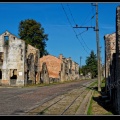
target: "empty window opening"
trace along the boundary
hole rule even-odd
[[[23,51],[23,50],[22,48],[21,51],[21,55]]]
[[[37,75],[38,75],[36,71],[35,74],[35,85],[37,81]]]
[[[21,55],[21,60],[23,60],[23,55]]]
[[[6,46],[7,44],[8,46],[9,36],[4,36],[4,40]]]
[[[10,79],[17,79],[17,69],[10,69]]]
[[[2,72],[0,68],[0,79],[2,79]]]
[[[15,37],[12,38],[15,40]]]
[[[4,40],[6,41],[9,40],[9,36],[4,36]]]
[[[0,62],[3,62],[3,52],[0,52]]]
[[[29,70],[27,70],[27,80],[29,80]]]

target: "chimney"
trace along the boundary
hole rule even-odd
[[[60,61],[61,59],[62,61],[63,56],[61,53],[59,56]]]

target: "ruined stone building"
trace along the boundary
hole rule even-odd
[[[112,65],[113,57],[116,52],[116,33],[111,33],[113,34],[108,34],[104,36],[105,48],[105,70],[103,71],[105,71],[106,85],[107,87],[109,83],[110,85],[111,83],[111,79],[114,79],[110,77],[113,76],[111,74],[115,73],[111,71],[112,69]]]
[[[72,80],[79,79],[79,65],[75,62],[70,59],[72,58],[64,58],[62,54],[60,54],[60,56],[58,58],[54,56],[50,55],[44,56],[41,58],[40,59],[40,74],[41,82],[43,83],[58,82],[62,82],[68,80]]]
[[[118,114],[120,115],[120,6],[118,6],[116,10],[116,52],[114,66],[115,66],[114,69],[115,73],[114,80],[115,85],[113,86],[115,86],[112,90],[112,97],[111,95],[112,98],[113,106],[115,110],[117,113]]]
[[[41,75],[40,73],[41,78],[40,76],[41,80],[41,83],[48,83],[56,81],[58,81],[60,78],[61,64],[61,60],[56,57],[51,55],[46,55],[48,56],[42,56],[44,57],[40,58],[40,71]]]
[[[12,34],[7,31],[0,35],[0,84],[3,85],[23,86],[31,83],[32,84],[36,84],[40,82],[39,67],[39,50],[30,45],[25,44],[25,41],[18,38]]]
[[[106,92],[110,100],[110,102],[114,111],[118,114],[120,115],[120,6],[118,6],[116,10],[116,36],[115,34],[107,35],[105,38],[105,47],[106,45],[105,53],[105,57],[106,59],[105,64],[106,66],[105,65],[106,81],[106,87],[107,85],[106,90],[107,90]],[[111,45],[113,46],[111,49]],[[108,44],[107,42],[108,40]],[[114,42],[115,40],[115,44]]]

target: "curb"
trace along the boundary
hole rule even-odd
[[[78,115],[82,115],[80,114],[84,115],[87,115],[87,113],[90,103],[92,97],[94,92],[93,90],[89,90],[89,91],[86,95],[83,101],[79,107],[75,114]],[[93,88],[95,86],[94,84]],[[86,105],[86,106],[83,105],[87,104]],[[83,109],[82,108],[84,108],[84,112]]]
[[[94,91],[92,91],[91,95],[88,102],[86,109],[84,114],[87,115],[88,109],[89,108],[91,99],[93,95]]]
[[[94,91],[92,91],[91,95],[88,102],[85,112],[85,115],[87,115],[88,109],[90,105],[90,102],[94,93]],[[97,85],[92,86],[95,87]]]

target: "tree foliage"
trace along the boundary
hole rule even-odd
[[[89,71],[92,75],[92,78],[95,78],[96,77],[98,73],[97,68],[97,58],[95,53],[94,55],[94,51],[91,51],[90,55],[86,58],[86,65],[82,66],[82,67],[80,71],[82,74],[83,72],[84,77]]]
[[[27,20],[22,20],[19,25],[19,31],[18,35],[21,37],[19,38],[25,40],[26,44],[29,44],[39,49],[40,51],[40,57],[44,56],[42,55],[47,55],[48,53],[46,49],[45,50],[46,44],[47,39],[48,41],[48,35],[44,33],[44,29],[39,22],[36,21],[32,19],[25,19]]]
[[[97,68],[97,57],[95,53],[94,55],[94,51],[91,51],[90,55],[91,56],[87,57],[86,62],[86,66],[88,70],[88,71],[92,73],[92,78],[96,77],[98,73]]]
[[[89,71],[88,67],[85,65],[83,65],[80,72],[81,73],[85,76]]]

